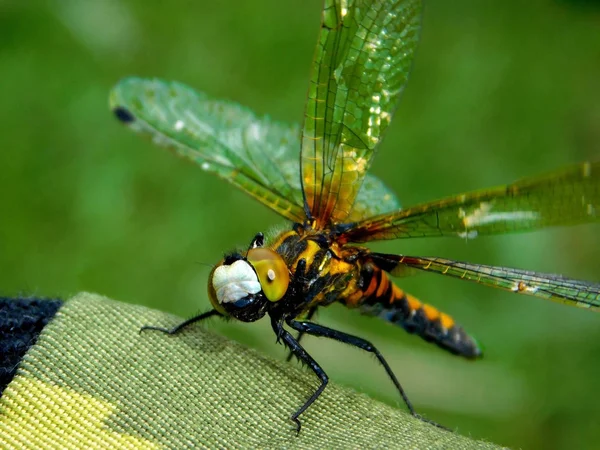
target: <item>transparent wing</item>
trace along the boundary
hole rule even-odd
[[[473,238],[477,236],[513,232],[529,231],[551,226],[596,222],[600,220],[600,163],[585,162],[548,175],[527,178],[504,187],[469,193],[446,199],[425,204],[388,214],[381,214],[359,222],[340,236],[341,242],[362,242],[387,239],[440,236],[457,236],[463,238]]]
[[[302,206],[302,194],[297,156],[300,145],[300,127],[273,122],[266,117],[258,118],[249,110],[232,102],[213,100],[183,84],[152,79],[127,78],[117,84],[110,95],[110,106],[120,120],[133,130],[149,136],[154,142],[199,165],[204,171],[211,172],[240,188],[289,220],[302,223],[305,217]],[[354,206],[353,214],[358,218],[393,210],[399,207],[395,196],[375,177],[369,176]],[[374,195],[383,201],[373,202]]]
[[[302,133],[301,168],[305,203],[319,228],[342,221],[348,217],[376,148],[389,124],[400,94],[405,86],[418,38],[421,4],[420,0],[326,0],[322,16],[322,25],[314,59]]]
[[[118,83],[110,95],[110,106],[120,120],[133,130],[150,136],[156,144],[168,148],[178,155],[194,162],[207,172],[212,172],[243,190],[289,220],[300,222],[304,220],[300,190],[289,179],[298,178],[297,153],[298,134],[296,129],[275,123],[266,118],[258,118],[250,111],[234,103],[213,100],[178,82],[167,82],[155,79],[127,78]]]
[[[385,186],[379,179],[374,176],[367,174],[354,203],[352,210],[347,219],[350,223],[361,220],[367,217],[399,210],[400,204],[394,193]]]
[[[397,272],[402,275],[406,267],[442,274],[521,294],[526,294],[600,312],[600,284],[570,279],[559,275],[539,273],[524,270],[493,266],[474,264],[437,258],[379,254],[376,253],[369,255],[378,266],[394,275]]]

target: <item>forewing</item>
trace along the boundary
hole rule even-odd
[[[382,214],[359,222],[340,236],[340,242],[362,242],[387,239],[440,236],[455,236],[463,238],[473,238],[477,236],[534,230],[550,226],[568,225],[600,221],[600,163],[585,162],[548,175],[527,178],[507,186],[489,190],[479,191],[425,204],[388,214]]]
[[[343,221],[350,213],[376,148],[389,124],[400,94],[405,86],[418,38],[421,4],[420,0],[325,0],[321,30],[314,59],[302,133],[301,168],[305,202],[318,227]]]
[[[289,220],[302,223],[305,218],[302,202],[297,159],[299,139],[299,129],[270,121],[267,117],[258,118],[249,110],[231,102],[213,100],[179,82],[169,82],[153,79],[127,78],[117,83],[110,96],[110,107],[118,118],[133,130],[149,136],[156,143],[197,164],[205,171],[214,173],[238,187]]]

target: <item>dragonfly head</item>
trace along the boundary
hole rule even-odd
[[[213,307],[222,314],[247,322],[251,322],[261,318],[265,315],[272,303],[281,300],[287,291],[290,278],[288,267],[279,254],[267,248],[258,247],[249,249],[245,257],[239,253],[235,253],[228,255],[219,263],[213,269],[209,277],[208,293]]]

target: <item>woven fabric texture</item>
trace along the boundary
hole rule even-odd
[[[97,295],[84,293],[76,296],[61,308],[22,361],[17,374],[0,399],[0,449],[45,448],[288,448],[318,449],[329,448],[447,448],[452,449],[499,448],[492,444],[468,439],[458,434],[444,431],[419,421],[402,411],[380,403],[349,389],[330,384],[320,399],[302,416],[304,426],[298,437],[289,416],[316,387],[316,378],[309,371],[283,361],[275,361],[195,325],[175,337],[153,332],[139,334],[140,326],[148,324],[170,326],[178,322],[177,318],[145,308],[116,302]]]

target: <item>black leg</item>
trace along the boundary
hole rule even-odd
[[[256,235],[253,239],[250,245],[248,250],[260,247],[262,247],[264,243],[264,237],[263,233],[260,232],[256,234]]]
[[[291,420],[295,422],[296,426],[296,430],[299,435],[301,428],[301,423],[298,418],[321,394],[328,383],[328,376],[318,364],[306,351],[289,332],[284,329],[280,321],[272,317],[271,324],[279,340],[283,341],[284,345],[290,349],[291,353],[304,363],[309,366],[322,382],[317,389],[299,409],[291,416]]]
[[[314,315],[318,308],[319,307],[315,306],[311,308],[310,308],[305,318],[304,319],[309,322]],[[297,336],[296,340],[299,344],[300,342],[305,333],[304,331],[300,331]],[[286,359],[288,363],[292,358],[294,354],[290,351]]]
[[[162,332],[167,334],[172,335],[176,334],[187,326],[192,324],[214,316],[222,316],[217,310],[212,310],[207,312],[200,314],[185,321],[170,329],[152,326],[144,326],[140,329],[140,333],[147,330],[153,330]]]
[[[409,411],[414,417],[443,429],[449,430],[447,428],[423,417],[416,413],[413,406],[392,370],[383,356],[371,343],[361,338],[310,322],[292,320],[288,318],[287,324],[292,328],[302,333],[306,333],[311,335],[330,338],[359,348],[374,354],[382,365],[399,392]]]

